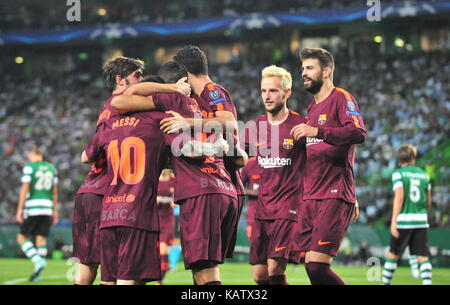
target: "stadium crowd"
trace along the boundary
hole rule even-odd
[[[393,196],[390,186],[390,174],[396,166],[395,152],[401,143],[412,143],[418,147],[420,156],[424,156],[446,140],[450,131],[448,116],[450,112],[450,52],[412,54],[399,56],[361,56],[351,57],[344,52],[333,50],[336,55],[337,69],[335,75],[335,84],[350,91],[359,102],[369,136],[367,141],[358,148],[355,172],[358,198],[361,206],[361,222],[370,223],[389,213]],[[3,89],[0,95],[0,165],[3,169],[0,173],[0,221],[14,222],[22,168],[26,161],[26,152],[31,145],[38,144],[43,148],[47,159],[57,166],[59,179],[60,217],[67,220],[71,219],[75,191],[85,176],[89,168],[81,164],[79,159],[80,153],[94,131],[98,113],[109,94],[103,84],[99,66],[86,65],[81,72],[68,53],[55,57],[49,57],[40,61],[36,70],[42,72],[28,76],[13,74],[2,74]],[[247,122],[263,113],[260,94],[260,71],[268,62],[247,62],[243,59],[232,64],[212,66],[211,75],[213,79],[227,88],[237,106],[240,120]],[[444,181],[450,181],[448,163],[434,169],[439,172],[440,183],[433,185],[433,208],[430,221],[433,226],[450,225],[448,218],[450,207],[450,188]],[[293,110],[304,114],[311,97],[300,84],[298,58],[290,54],[276,63],[290,70],[294,77],[294,93],[287,103]],[[157,66],[144,71],[148,74],[157,71]],[[425,164],[432,163],[437,160],[427,159]]]
[[[68,8],[65,1],[49,1],[43,2],[29,1],[25,2],[20,5],[11,0],[0,2],[0,30],[55,29],[63,29],[80,26],[94,26],[111,23],[171,22],[195,18],[225,16],[236,16],[254,13],[297,12],[329,8],[334,9],[352,6],[364,6],[366,1],[354,0],[264,0],[250,0],[246,1],[232,0],[191,0],[185,1],[175,0],[163,1],[125,0],[103,1],[81,1],[81,22],[69,22],[65,19]],[[400,2],[404,0],[383,0],[383,4],[395,2]],[[45,14],[46,18],[42,18]]]

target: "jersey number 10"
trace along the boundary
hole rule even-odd
[[[145,167],[146,149],[144,141],[142,139],[135,137],[127,137],[122,142],[119,150],[119,145],[118,140],[114,140],[109,143],[107,155],[108,155],[108,161],[112,165],[114,176],[110,185],[116,185],[118,180],[118,175],[125,184],[136,184],[140,182],[144,176],[145,172]]]

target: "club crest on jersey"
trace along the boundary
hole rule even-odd
[[[324,125],[326,122],[327,118],[327,114],[321,114],[320,116],[319,114],[318,123],[320,125]]]
[[[294,143],[293,139],[284,139],[283,143],[283,147],[288,150],[293,148],[294,144]]]

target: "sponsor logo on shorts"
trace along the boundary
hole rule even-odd
[[[287,248],[287,246],[283,246],[281,247],[275,247],[275,252],[278,252],[286,248]]]
[[[327,241],[323,241],[319,240],[318,243],[318,245],[322,246],[323,245],[331,244],[332,242]]]

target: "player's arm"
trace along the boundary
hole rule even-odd
[[[133,85],[126,89],[123,94],[114,97],[111,102],[111,106],[115,109],[121,112],[142,111],[151,111],[157,108],[152,97],[149,95],[156,93],[178,93],[189,96],[191,91],[190,86],[186,81],[186,77],[182,78],[174,84],[163,84],[151,82],[144,82]]]
[[[124,91],[124,94],[135,95],[148,96],[155,93],[179,93],[186,96],[190,96],[191,90],[190,84],[186,82],[187,77],[183,77],[173,84],[168,84],[152,82],[143,82],[132,85]]]
[[[395,238],[399,238],[399,233],[397,229],[397,218],[401,211],[403,205],[404,195],[404,190],[402,186],[400,186],[395,188],[394,194],[393,209],[391,223],[391,233]]]
[[[427,209],[429,210],[431,206],[432,202],[432,198],[431,185],[429,185],[427,193]]]
[[[52,213],[53,219],[53,224],[55,225],[57,224],[59,219],[58,214],[57,204],[58,200],[58,184],[55,183],[53,186],[53,215]]]
[[[23,183],[21,189],[19,196],[18,206],[16,215],[16,219],[21,225],[23,222],[23,211],[26,199],[26,197],[30,189],[30,183]]]
[[[146,111],[151,111],[156,109],[152,96],[145,96],[135,95],[123,94],[117,96],[113,98],[111,102],[111,106],[115,109],[120,112]]]

